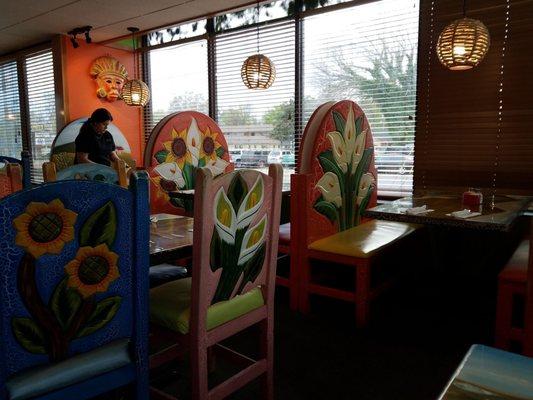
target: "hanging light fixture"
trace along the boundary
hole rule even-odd
[[[129,27],[127,28],[132,34],[132,42],[134,54],[134,58],[135,78],[126,82],[123,87],[122,92],[122,98],[125,103],[130,106],[137,106],[144,107],[148,103],[150,96],[150,92],[148,86],[141,79],[137,79],[138,73],[138,68],[136,48],[135,33],[139,31],[139,29],[134,27]]]
[[[483,59],[488,51],[490,44],[490,36],[487,28],[481,21],[474,19],[466,18],[466,0],[463,0],[463,18],[455,20],[445,27],[439,36],[437,44],[437,54],[440,62],[446,67],[451,70],[465,70],[470,69],[478,65]]]
[[[259,26],[257,26],[257,53],[247,58],[244,62],[241,68],[241,78],[248,89],[267,89],[273,84],[276,74],[274,65],[268,57],[260,53],[259,46]],[[259,21],[259,17],[260,9],[258,0],[257,5],[257,24]]]

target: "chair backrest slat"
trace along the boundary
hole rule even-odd
[[[0,198],[4,197],[18,191],[22,189],[22,172],[21,168],[19,164],[11,163],[7,163],[4,167],[0,169]]]
[[[29,188],[31,185],[31,176],[30,157],[28,151],[21,151],[21,159],[17,159],[12,157],[0,155],[0,164],[7,164],[11,163],[20,165],[22,169],[21,175],[22,179],[22,186],[25,188]]]

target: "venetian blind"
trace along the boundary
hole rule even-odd
[[[302,130],[314,110],[324,102],[351,99],[358,103],[365,112],[371,126],[374,141],[376,166],[378,171],[378,194],[383,195],[403,195],[412,192],[412,181],[416,102],[416,70],[418,34],[419,0],[383,0],[304,17],[303,22],[303,101]]]
[[[19,92],[17,66],[16,60],[0,64],[0,154],[20,159],[22,148],[21,121],[20,113]]]
[[[24,65],[26,78],[26,88],[28,104],[29,124],[29,135],[32,159],[32,180],[42,182],[42,164],[49,160],[51,147],[53,141],[57,133],[56,124],[55,91],[55,86],[53,62],[53,54],[51,50],[48,50],[27,56],[24,61]]]
[[[435,45],[439,34],[444,27],[454,19],[462,17],[462,0],[422,0],[421,5],[421,16],[418,95],[419,99],[416,145],[415,191],[419,192],[441,189],[462,191],[471,186],[483,188],[486,194],[499,193],[533,193],[533,136],[530,131],[533,124],[533,108],[531,100],[533,85],[530,75],[530,68],[533,58],[530,50],[533,33],[533,0],[468,0],[466,13],[468,17],[481,20],[489,30],[491,38],[490,48],[484,60],[476,68],[465,71],[449,71],[440,64],[436,56]]]
[[[145,109],[145,121],[144,128],[146,140],[157,123],[168,114],[179,111],[193,110],[208,114],[208,76],[207,39],[200,39],[195,41],[149,51],[145,55],[149,60],[148,74],[151,92],[151,102]]]
[[[294,169],[294,131],[295,67],[295,33],[294,20],[283,22],[272,22],[259,28],[259,52],[269,58],[275,66],[276,77],[272,86],[265,90],[251,90],[246,87],[241,78],[241,67],[246,58],[257,53],[257,28],[251,28],[217,35],[215,44],[216,48],[216,88],[217,102],[216,119],[227,140],[230,151],[238,152],[240,158],[235,159],[236,165],[255,168],[261,168],[269,162],[284,162],[284,189],[290,189],[289,175]],[[274,159],[276,153],[279,157]]]

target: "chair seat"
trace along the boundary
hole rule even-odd
[[[6,387],[9,394],[8,400],[25,400],[51,392],[125,366],[132,363],[129,351],[130,339],[120,339],[88,352],[76,355],[58,363],[34,367],[15,374],[6,380]]]
[[[502,281],[518,283],[527,283],[527,275],[529,252],[529,240],[523,240],[520,244],[516,250],[511,258],[503,269],[498,276],[498,280]]]
[[[530,399],[533,392],[533,359],[481,345],[473,345],[454,375],[453,379],[439,399],[443,400],[460,399]]]
[[[150,320],[151,322],[178,333],[187,334],[189,329],[191,287],[192,278],[186,278],[167,283],[150,290]],[[261,288],[256,288],[244,294],[227,301],[223,301],[210,306],[207,315],[207,330],[212,329],[264,305],[265,304],[262,293]]]
[[[149,268],[149,284],[150,288],[153,288],[169,282],[187,277],[187,268],[181,266],[177,266],[169,264],[158,264],[160,265],[153,266]]]
[[[291,229],[290,223],[286,223],[279,226],[279,244],[288,246],[289,244],[290,246],[290,227]]]
[[[307,248],[314,250],[358,258],[368,258],[377,252],[392,244],[400,239],[409,235],[419,228],[419,225],[387,221],[376,220],[372,220],[352,228],[318,240],[310,244]]]

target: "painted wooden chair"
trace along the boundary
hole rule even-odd
[[[21,166],[22,172],[21,176],[22,178],[22,186],[25,188],[29,188],[31,185],[31,171],[30,156],[27,151],[21,151],[21,159],[17,159],[12,157],[4,156],[0,156],[0,167],[2,167],[2,164],[17,164]]]
[[[524,331],[525,302],[526,294],[528,264],[530,249],[530,241],[526,239],[522,241],[504,268],[498,276],[498,287],[495,336],[495,346],[502,349],[510,350],[512,342],[516,343],[523,349],[525,336]],[[523,308],[520,310],[518,306],[521,301]]]
[[[43,399],[87,399],[134,382],[137,399],[148,400],[148,281],[149,246],[148,179],[145,173],[134,176],[129,190],[113,185],[91,181],[62,181],[47,183],[19,192],[0,200],[0,228],[3,233],[0,250],[3,283],[0,289],[0,331],[2,344],[0,351],[0,400]]]
[[[122,160],[117,160],[112,163],[113,167],[108,167],[104,165],[91,163],[76,164],[57,171],[57,167],[54,162],[47,162],[43,164],[43,175],[45,182],[50,182],[58,180],[74,179],[83,180],[92,180],[116,184],[117,184],[123,187],[128,187],[128,181],[126,173],[126,163]]]
[[[22,170],[19,164],[13,163],[4,163],[0,170],[0,199],[22,189]]]
[[[197,176],[194,229],[194,248],[192,278],[184,279],[165,284],[150,291],[150,310],[151,330],[156,342],[163,336],[190,350],[192,373],[192,399],[221,399],[258,377],[262,378],[265,397],[272,400],[273,358],[273,308],[282,180],[282,166],[274,164],[269,167],[269,176],[253,170],[240,170],[214,178],[212,173],[205,168],[200,170]],[[209,348],[218,349],[227,354],[246,362],[247,368],[212,389],[208,389],[208,375],[207,360]],[[219,345],[219,342],[250,326],[259,324],[261,331],[261,352],[259,360],[253,360]],[[151,357],[150,365],[155,368],[175,356],[170,348]]]
[[[193,203],[189,196],[180,196],[180,192],[194,190],[196,186],[195,181],[197,168],[205,167],[209,168],[215,176],[233,170],[233,165],[230,161],[227,143],[221,130],[211,118],[201,113],[193,111],[185,111],[171,114],[162,119],[153,129],[148,140],[144,155],[144,166],[148,170],[151,182],[150,189],[152,213],[166,213],[182,215],[192,215]]]
[[[336,103],[330,102],[319,107],[311,117],[304,131],[298,159],[298,173],[291,176],[291,272],[296,271],[298,285],[299,309],[305,313],[309,312],[309,296],[313,294],[331,297],[356,303],[356,324],[363,327],[367,322],[370,301],[389,285],[389,281],[376,285],[371,285],[371,266],[392,246],[415,231],[417,226],[402,223],[364,219],[365,208],[375,206],[377,197],[377,174],[374,162],[373,140],[369,124],[364,113],[358,105],[351,101],[345,100]],[[332,287],[313,280],[311,265],[316,261],[323,263],[337,263],[355,267],[355,290],[346,290]]]
[[[472,346],[453,375],[442,394],[439,396],[439,400],[504,399],[532,399],[533,389],[533,359],[478,344]]]

